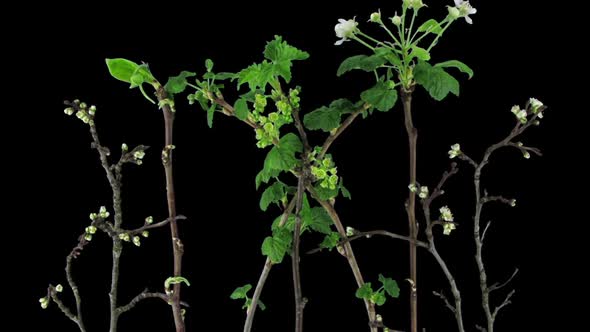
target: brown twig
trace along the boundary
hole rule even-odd
[[[180,238],[178,227],[176,220],[176,198],[174,186],[173,161],[173,154],[174,146],[173,135],[175,111],[168,101],[168,96],[166,90],[160,84],[156,84],[156,96],[161,106],[164,119],[165,132],[164,147],[162,151],[162,163],[165,171],[168,212],[170,221],[171,239],[174,259],[173,276],[178,277],[182,276],[182,256],[184,251],[183,244]],[[170,299],[170,303],[172,310],[176,328],[176,332],[185,332],[185,326],[180,304],[181,294],[181,284],[179,283],[173,285],[173,292]]]
[[[323,143],[321,151],[318,156],[319,160],[323,159],[325,155],[331,146],[334,142],[352,123],[360,114],[370,108],[370,104],[364,104],[363,106],[355,111],[349,115],[341,125],[337,128],[335,132],[330,134],[327,139]]]
[[[251,305],[247,310],[247,316],[245,322],[243,332],[250,332],[252,328],[254,317],[258,306],[258,302],[266,281],[272,268],[273,264],[271,260],[267,256],[263,269],[261,273],[254,292],[252,297],[252,301]],[[281,216],[279,223],[279,228],[284,226],[287,221],[290,214],[295,207],[296,199],[294,198],[291,200]]]
[[[376,235],[379,236],[383,236],[401,240],[409,242],[415,241],[418,246],[428,249],[429,246],[428,243],[418,240],[414,240],[409,237],[383,230],[373,230],[375,231],[357,232],[352,236],[346,238],[338,242],[337,246],[340,246],[358,239],[369,238]],[[306,254],[314,254],[322,251],[324,249],[320,247],[308,251]]]

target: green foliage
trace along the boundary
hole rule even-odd
[[[432,33],[436,35],[441,35],[443,31],[441,26],[439,22],[438,21],[434,19],[430,19],[422,24],[418,29],[418,32],[423,32]]]
[[[292,61],[299,60],[305,60],[309,58],[309,54],[294,47],[289,45],[287,42],[283,41],[281,36],[275,36],[274,40],[267,43],[264,53],[265,58],[273,62],[273,71],[275,75],[283,77],[288,84],[291,79],[291,73]]]
[[[175,277],[170,277],[166,279],[164,284],[166,289],[170,289],[170,285],[184,283],[188,286],[190,286],[190,283],[186,278],[179,276]]]
[[[369,56],[365,55],[358,55],[347,58],[343,61],[339,67],[337,72],[337,76],[340,76],[349,71],[354,70],[362,70],[367,72],[371,72],[384,65],[387,61],[385,58],[379,55],[373,55]]]
[[[419,59],[420,60],[426,61],[430,60],[430,54],[427,50],[417,46],[413,46],[412,49],[412,51],[409,56],[410,60],[414,58],[414,57]]]
[[[331,250],[337,246],[340,241],[340,234],[336,232],[331,232],[325,236],[323,240],[320,244],[320,247],[323,248]]]
[[[283,259],[285,254],[289,251],[292,241],[292,233],[288,230],[284,228],[277,228],[273,233],[273,235],[265,238],[262,245],[261,250],[262,254],[266,256],[270,259],[273,264],[280,264]]]
[[[398,55],[393,52],[390,48],[384,47],[379,47],[374,50],[375,54],[387,60],[391,65],[399,67],[402,66],[402,62]]]
[[[387,278],[385,277],[381,274],[379,274],[379,280],[382,284],[384,289],[387,293],[389,295],[394,298],[398,298],[400,293],[400,289],[396,281],[391,278]]]
[[[346,198],[351,199],[351,195],[349,191],[344,187],[341,176],[340,181],[337,188],[331,189],[329,187],[325,188],[320,185],[313,186],[318,199],[325,201],[336,197],[340,194]]]
[[[186,89],[187,85],[187,78],[196,76],[195,72],[183,71],[177,76],[170,77],[164,87],[167,92],[170,96],[181,93]]]
[[[373,293],[372,287],[370,282],[368,282],[364,284],[356,291],[355,296],[360,299],[370,299],[370,298]]]
[[[303,122],[306,128],[312,130],[321,130],[327,132],[329,132],[339,127],[341,123],[341,119],[342,115],[354,112],[357,108],[353,103],[346,99],[339,99],[334,101],[328,106],[323,106],[305,115],[303,119]]]
[[[326,211],[321,207],[313,207],[311,209],[310,218],[304,219],[304,224],[307,230],[307,226],[312,230],[323,234],[328,235],[332,233],[331,227],[333,223],[330,217]]]
[[[386,112],[393,108],[398,98],[397,92],[392,84],[387,83],[379,81],[375,86],[365,91],[361,95],[361,99],[365,102],[373,106],[380,111]]]
[[[216,108],[217,105],[213,103],[212,104],[208,109],[207,112],[207,123],[209,128],[212,128],[213,124],[213,119]]]
[[[252,285],[251,284],[247,284],[241,287],[238,287],[234,290],[230,296],[231,299],[242,299],[247,298],[247,294],[252,287]]]
[[[293,169],[299,162],[295,154],[302,152],[303,146],[297,135],[290,133],[281,138],[278,145],[272,148],[265,159],[263,168],[256,177],[256,189],[260,186],[261,183],[267,183],[270,179],[278,176],[281,172]]]
[[[442,100],[450,93],[452,93],[459,97],[459,82],[440,67],[434,67],[426,62],[419,62],[414,69],[414,75],[416,82],[422,86],[428,91],[432,98],[438,101]]]
[[[273,84],[278,77],[283,77],[287,83],[291,81],[291,72],[292,62],[296,60],[306,60],[309,56],[308,52],[301,51],[283,41],[281,36],[275,36],[274,40],[267,43],[264,53],[266,60],[261,63],[252,65],[241,71],[237,74],[238,82],[238,88],[243,84],[248,84],[250,90],[254,90],[258,88],[264,90],[269,83]]]
[[[462,72],[468,75],[470,80],[473,77],[474,73],[472,69],[468,66],[462,62],[457,60],[450,60],[448,61],[442,62],[434,65],[434,67],[438,67],[445,68],[452,67],[458,69]]]
[[[236,102],[234,106],[235,114],[238,119],[243,120],[247,119],[249,112],[247,103],[246,99],[242,98],[241,98],[236,101]]]
[[[285,192],[286,187],[282,182],[277,181],[266,189],[263,193],[261,197],[259,205],[262,211],[266,211],[268,207],[271,203],[280,203],[284,199],[286,195],[286,190]]]
[[[143,83],[154,84],[157,82],[149,70],[148,66],[145,64],[139,65],[129,60],[122,58],[109,59],[105,59],[110,74],[115,78],[124,82],[131,83],[130,88],[139,87],[142,94],[149,102],[155,103],[147,94],[143,88]]]

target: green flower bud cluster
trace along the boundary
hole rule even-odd
[[[255,130],[258,148],[263,148],[273,144],[273,142],[278,140],[280,135],[280,128],[284,125],[292,122],[292,103],[296,102],[299,106],[299,101],[298,92],[292,92],[297,90],[291,90],[290,99],[273,90],[271,97],[274,100],[277,112],[273,112],[263,115],[264,112],[268,103],[267,97],[261,94],[255,94],[254,110],[252,113],[252,118],[258,126]]]
[[[89,107],[86,103],[82,102],[79,100],[74,100],[73,102],[75,106],[65,108],[64,111],[65,114],[70,116],[75,113],[77,118],[86,124],[90,124],[91,125],[95,123],[93,121],[96,110],[96,106],[93,105]]]
[[[97,230],[96,226],[92,225],[91,225],[85,228],[85,230],[84,239],[87,241],[91,241],[93,236],[93,234],[95,234]]]
[[[313,163],[311,167],[311,172],[317,181],[320,181],[320,186],[323,188],[328,188],[332,190],[335,190],[339,180],[339,178],[337,175],[337,167],[335,167],[335,164],[332,159],[331,155],[325,155],[323,159],[319,160],[315,158],[318,152],[317,148],[311,153],[310,159]]]
[[[40,305],[42,309],[46,309],[48,307],[49,303],[50,302],[49,297],[43,297],[39,299]]]

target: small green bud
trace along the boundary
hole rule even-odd
[[[526,159],[530,159],[530,153],[528,151],[524,151],[526,152],[523,152],[523,157]]]
[[[141,241],[139,236],[134,236],[133,239],[133,244],[139,247],[141,245]]]
[[[73,115],[74,113],[74,109],[71,107],[66,108],[64,109],[64,113],[69,116]]]
[[[47,297],[44,297],[39,299],[40,305],[42,309],[46,309],[48,307],[49,303],[49,301]]]
[[[145,238],[148,238],[149,236],[149,231],[144,231],[140,234]]]
[[[329,178],[329,183],[332,185],[336,185],[338,182],[338,176],[336,175],[331,175]]]
[[[149,224],[148,225],[153,223],[154,220],[152,216],[149,216],[145,218],[145,224]]]
[[[91,241],[93,236],[94,235],[86,233],[84,236],[84,239],[87,241]]]
[[[427,186],[421,186],[420,189],[419,198],[423,199],[427,198],[429,194],[429,190]]]
[[[268,114],[268,117],[271,122],[275,122],[279,119],[279,115],[275,112],[273,112]]]
[[[413,184],[413,183],[409,185],[408,188],[408,189],[411,190],[409,191],[414,193],[417,192],[417,188],[416,184]]]
[[[59,284],[56,286],[55,287],[56,292],[61,292],[59,293],[63,292],[63,286],[60,284]]]
[[[452,222],[445,222],[443,226],[443,234],[446,235],[450,235],[451,232],[456,229],[456,225]]]
[[[89,215],[90,220],[92,220],[93,221],[97,219],[98,217],[97,213],[90,213],[90,217]]]
[[[329,158],[327,157],[322,160],[322,165],[327,168],[332,166],[332,160]]]
[[[120,234],[119,235],[119,239],[123,240],[124,241],[129,242],[130,240],[130,235],[127,233],[122,233]]]
[[[511,207],[515,207],[516,205],[516,199],[511,199],[510,204]]]
[[[378,323],[382,323],[383,319],[381,315],[379,314],[376,315],[376,320]]]
[[[351,237],[355,235],[356,231],[354,228],[350,227],[346,227],[346,235],[349,237]]]
[[[399,26],[401,23],[401,18],[398,14],[397,16],[397,11],[393,17],[391,17],[391,21],[393,25]]]
[[[83,102],[81,103],[80,103],[79,107],[83,109],[87,108],[87,104]]]
[[[455,20],[462,16],[459,9],[455,7],[449,6],[448,7],[448,16],[453,20]]]
[[[99,216],[104,219],[109,217],[110,215],[110,214],[107,210],[105,206],[101,206],[99,210]]]
[[[133,153],[134,158],[138,160],[140,160],[144,158],[145,154],[146,153],[142,150],[138,150]]]
[[[122,153],[123,152],[127,152],[128,150],[128,145],[125,143],[124,142],[121,146]]]
[[[369,21],[375,23],[382,23],[381,19],[381,15],[380,10],[377,12],[375,12],[370,15],[370,17]]]

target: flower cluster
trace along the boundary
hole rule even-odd
[[[76,113],[76,117],[86,124],[90,124],[91,125],[95,123],[93,121],[96,110],[96,106],[93,105],[89,107],[85,102],[79,102],[81,101],[77,99],[73,101],[74,107],[71,106],[64,109],[64,113],[70,116]]]
[[[455,7],[448,6],[449,17],[454,20],[463,17],[467,23],[472,24],[473,22],[469,15],[477,13],[477,9],[473,8],[469,2],[464,0],[454,0]]]
[[[255,94],[254,111],[252,114],[253,119],[258,126],[255,130],[258,148],[263,148],[272,144],[279,139],[280,133],[280,128],[284,125],[292,122],[292,112],[294,107],[298,107],[300,102],[299,91],[297,88],[290,91],[289,98],[275,91],[273,91],[271,98],[274,100],[277,112],[273,112],[263,115],[264,112],[267,105],[267,96],[260,94]]]
[[[452,213],[448,206],[444,206],[439,209],[440,215],[440,219],[444,221],[443,226],[443,234],[446,235],[450,235],[451,231],[455,229],[456,229],[456,225],[454,222],[454,218]]]
[[[418,194],[419,198],[424,199],[426,199],[427,198],[429,194],[429,190],[427,186],[422,186],[412,183],[414,184],[410,184],[408,187],[409,190],[414,193],[418,192]]]
[[[319,185],[323,188],[328,188],[331,190],[335,190],[339,180],[339,178],[337,175],[337,168],[334,163],[332,159],[331,155],[327,154],[321,160],[316,158],[317,155],[322,148],[316,147],[311,154],[309,158],[312,163],[311,170],[312,175],[315,177],[316,181],[321,181]]]
[[[521,109],[519,105],[516,105],[511,108],[511,112],[514,114],[518,121],[525,125],[528,121],[528,115],[536,115],[540,119],[544,118],[543,111],[545,107],[542,102],[535,98],[530,98],[527,105],[526,109]],[[534,124],[539,124],[538,119]]]

